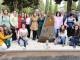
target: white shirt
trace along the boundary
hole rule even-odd
[[[22,28],[18,31],[22,33],[22,36],[25,36],[28,32],[28,30],[26,29],[22,29]]]
[[[16,27],[14,26],[18,27],[18,17],[16,17],[13,15],[11,15],[10,18],[10,22],[13,27]]]
[[[30,16],[29,18],[26,18],[26,23],[28,26],[31,22]]]

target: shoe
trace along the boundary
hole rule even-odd
[[[7,45],[7,48],[11,47],[9,46],[11,45]]]
[[[76,45],[73,45],[73,48],[76,48]]]

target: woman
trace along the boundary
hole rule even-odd
[[[2,21],[2,25],[5,24],[8,28],[12,27],[10,25],[10,17],[7,10],[5,10],[7,9],[3,10]]]
[[[12,30],[10,29],[5,25],[3,25],[4,32],[4,36],[11,35],[11,37],[5,40],[4,41],[4,42],[6,45],[8,49],[11,45],[11,44],[10,40],[12,36]]]
[[[4,37],[4,31],[2,26],[0,26],[0,50],[6,50],[7,48],[6,44],[4,43],[4,39],[5,40],[11,37],[11,35],[8,35]]]
[[[12,41],[18,40],[17,39],[17,33],[18,23],[18,19],[17,12],[15,11],[13,11],[12,15],[10,17],[10,22],[12,27],[11,27],[13,35],[12,33]]]
[[[41,12],[41,15],[38,20],[38,36],[40,36],[43,24],[45,20],[44,12]]]
[[[25,15],[22,11],[21,18],[21,24],[26,24],[26,20]]]
[[[18,31],[21,27],[21,13],[18,13]]]
[[[67,28],[67,33],[68,37],[72,36],[72,32],[74,28],[74,26],[76,23],[76,21],[74,17],[73,18],[73,14],[69,14],[71,15],[67,18],[66,19],[64,23],[64,24]]]
[[[60,12],[56,12],[56,16],[54,16],[54,29],[55,37],[58,37],[58,34],[60,30],[60,26],[63,25],[62,18],[61,17],[61,13]]]
[[[31,19],[32,19],[32,22],[31,27],[30,27],[33,32],[33,40],[37,39],[35,38],[37,37],[38,39],[38,31],[37,33],[38,29],[38,15],[37,17],[36,13],[34,13]]]
[[[20,28],[19,33],[19,42],[20,46],[22,46],[26,47],[26,46],[28,43],[28,36],[27,38],[28,34],[28,30],[26,28],[25,24],[22,24],[22,28]]]
[[[79,37],[80,34],[79,27],[80,26],[76,25],[75,24],[74,31],[71,32],[74,32],[72,36],[69,37],[70,41],[70,44],[68,45],[72,45],[75,49],[76,45],[80,44],[79,43],[79,41],[80,35]]]
[[[60,32],[59,31],[59,36],[61,40],[63,47],[66,43],[67,33],[67,30],[66,30],[64,25],[61,25]]]
[[[31,20],[30,16],[27,12],[26,24],[26,28],[28,29],[28,38],[30,38],[30,34],[31,28],[30,30]]]

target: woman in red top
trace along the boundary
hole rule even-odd
[[[18,18],[18,29],[22,28],[21,27],[21,13],[19,13]]]

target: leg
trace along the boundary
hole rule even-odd
[[[4,40],[4,42],[7,46],[7,40],[8,39]]]
[[[10,39],[12,38],[8,38],[7,41],[8,44],[7,45],[11,46],[11,44]]]
[[[57,38],[57,29],[54,29],[54,33],[56,38]]]
[[[6,50],[7,48],[6,44],[4,42],[1,47],[0,45],[0,50]]]
[[[19,41],[20,46],[24,46],[24,42],[21,38]]]
[[[63,44],[65,44],[66,38],[67,37],[63,36],[61,38]]]
[[[33,30],[33,40],[37,39],[36,38],[36,31]]]
[[[15,29],[12,29],[12,39],[14,42],[17,38],[16,34]]]

